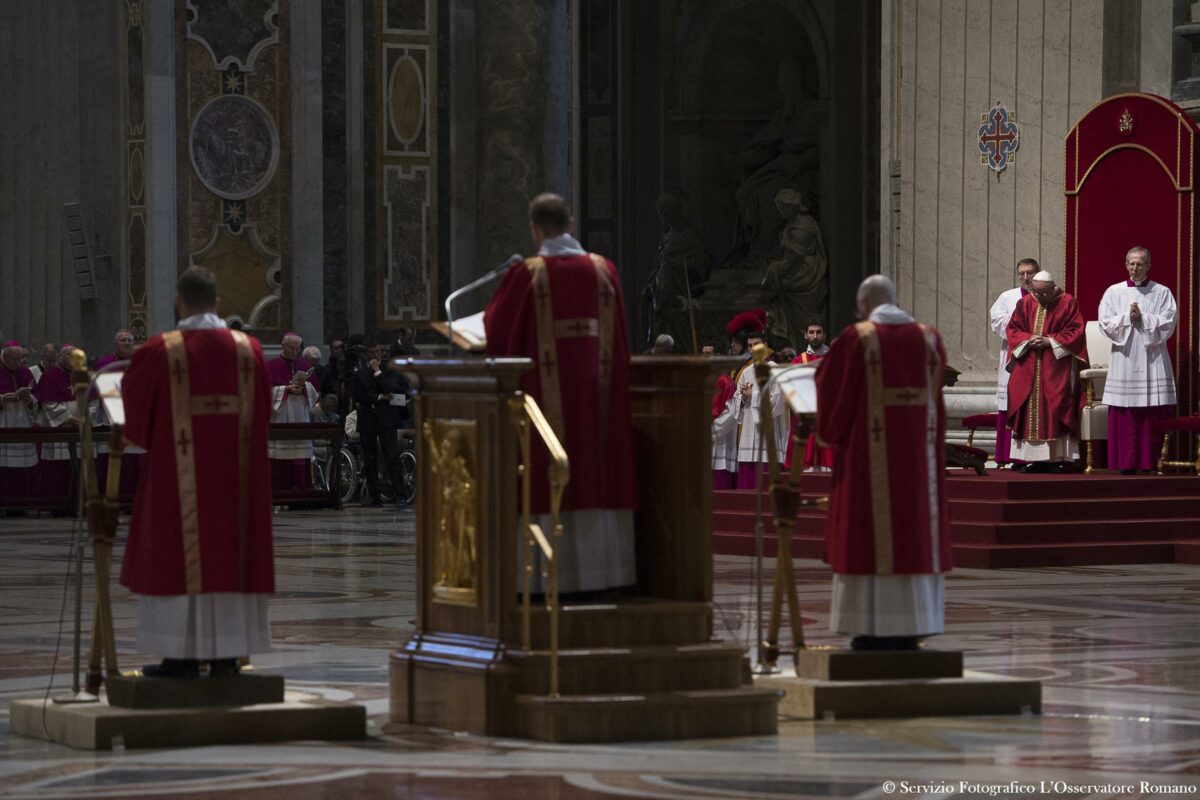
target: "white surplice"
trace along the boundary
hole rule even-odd
[[[18,444],[0,444],[0,467],[9,468],[26,468],[35,466],[38,461],[36,445],[32,443],[20,443]],[[32,412],[20,399],[0,403],[0,428],[26,428],[31,426],[33,421]],[[33,389],[31,383],[27,388]]]
[[[990,309],[990,322],[992,331],[1000,338],[1001,342],[997,382],[996,402],[998,411],[1006,411],[1008,403],[1007,390],[1010,375],[1006,368],[1008,357],[1007,337],[1006,332],[1009,321],[1018,303],[1023,295],[1020,286],[1001,293]]]
[[[1110,365],[1105,385],[1103,401],[1110,406],[1135,407],[1172,406],[1176,404],[1176,387],[1167,342],[1174,333],[1177,322],[1177,304],[1169,288],[1148,279],[1143,286],[1131,286],[1124,282],[1109,287],[1104,293],[1099,308],[1099,326],[1102,333],[1112,344]],[[1130,317],[1130,305],[1135,302],[1140,306],[1141,318],[1136,324]]]
[[[738,407],[740,403],[740,398],[736,391],[729,399],[721,413],[712,421],[712,469],[736,473],[738,468]]]
[[[272,423],[307,423],[311,422],[310,409],[319,401],[319,393],[307,379],[303,384],[305,394],[294,394],[287,392],[287,386],[274,386],[272,392]],[[314,452],[312,440],[290,440],[286,441],[268,441],[268,454],[271,459],[291,460],[312,458]]]
[[[743,369],[738,377],[732,401],[739,425],[738,431],[737,460],[743,463],[768,462],[767,442],[761,439],[762,402],[753,363]],[[772,416],[774,427],[774,440],[780,459],[784,457],[790,429],[784,397],[777,384],[770,384],[766,406]],[[741,388],[744,384],[751,387],[750,401],[744,405],[741,401]]]

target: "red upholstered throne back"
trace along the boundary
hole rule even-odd
[[[1123,265],[1127,249],[1137,245],[1148,247],[1152,256],[1151,278],[1170,288],[1179,303],[1179,323],[1170,347],[1175,369],[1181,412],[1186,414],[1197,409],[1197,366],[1200,347],[1197,343],[1197,254],[1196,227],[1197,126],[1183,110],[1165,98],[1147,94],[1124,94],[1108,98],[1089,111],[1068,134],[1065,145],[1066,257],[1064,288],[1077,297],[1086,320],[1095,319],[1102,294],[1107,287],[1128,277]]]

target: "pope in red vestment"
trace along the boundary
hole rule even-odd
[[[176,660],[229,660],[270,649],[265,597],[274,591],[271,506],[267,444],[271,392],[259,343],[241,332],[228,330],[214,313],[202,311],[182,318],[179,329],[151,338],[136,351],[122,382],[127,439],[146,450],[121,572],[121,583],[139,595],[139,649]],[[180,277],[180,287],[193,271],[192,267]]]
[[[1012,432],[1011,458],[1028,462],[1072,462],[1077,458],[1082,390],[1076,375],[1089,363],[1086,349],[1085,322],[1074,298],[1055,285],[1050,273],[1043,271],[1034,275],[1030,292],[1017,303],[1006,330],[1009,359],[1007,422]]]
[[[831,628],[855,636],[853,648],[915,648],[917,637],[940,633],[943,627],[944,573],[951,569],[950,530],[943,484],[945,417],[941,389],[946,357],[938,331],[922,324],[894,305],[895,289],[890,280],[878,275],[867,278],[859,292],[860,314],[868,320],[845,328],[817,371],[817,437],[835,449],[832,492],[826,527],[826,557],[834,573]]]
[[[532,357],[536,366],[522,378],[522,389],[537,401],[570,459],[570,480],[563,499],[564,531],[559,566],[559,586],[562,591],[588,591],[634,583],[633,513],[638,501],[628,376],[629,349],[620,283],[614,264],[603,257],[587,253],[569,233],[570,221],[561,197],[542,194],[529,207],[538,254],[509,268],[484,314],[488,355]],[[545,515],[549,510],[546,448],[535,443],[531,484],[533,514]]]

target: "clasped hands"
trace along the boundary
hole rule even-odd
[[[1142,313],[1137,302],[1131,304],[1129,313],[1131,322],[1138,323],[1142,320]]]
[[[1052,341],[1049,337],[1034,335],[1027,342],[1029,348],[1037,350],[1042,350],[1052,346]]]

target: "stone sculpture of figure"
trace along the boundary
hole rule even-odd
[[[818,157],[811,122],[802,112],[802,70],[797,60],[788,58],[781,61],[778,72],[778,84],[783,106],[741,152],[738,159],[745,175],[736,192],[738,219],[732,258],[745,268],[758,268],[765,265],[776,250],[783,222],[776,212],[775,197],[781,189],[788,188],[803,191],[811,198],[815,198],[818,188]]]
[[[803,194],[791,189],[781,189],[775,199],[778,214],[786,222],[779,236],[777,256],[769,262],[763,282],[764,297],[771,319],[771,334],[795,345],[804,343],[804,333],[808,320],[823,318],[827,289],[826,285],[827,263],[820,229]]]
[[[653,342],[659,334],[668,334],[680,345],[680,352],[691,352],[693,346],[689,313],[689,300],[694,302],[701,292],[701,286],[709,271],[710,259],[705,243],[697,230],[684,216],[680,198],[672,193],[665,193],[657,200],[657,210],[666,229],[659,246],[655,270],[643,292],[643,307],[646,311],[645,330],[647,342]]]

